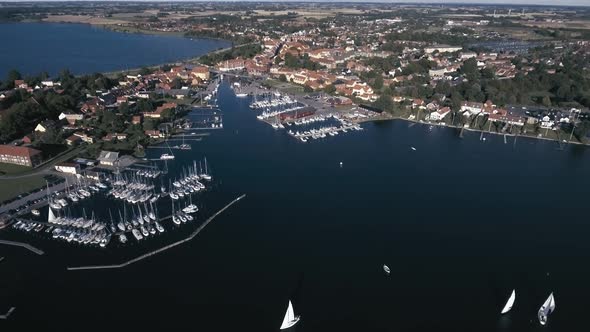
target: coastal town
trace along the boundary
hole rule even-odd
[[[302,142],[337,134],[343,130],[363,129],[357,124],[367,121],[397,119],[512,136],[526,136],[578,144],[588,144],[590,131],[589,63],[590,42],[586,31],[575,32],[567,27],[577,16],[555,10],[534,11],[523,8],[520,12],[496,7],[461,7],[445,9],[428,6],[401,8],[384,5],[379,9],[359,5],[345,10],[289,5],[277,12],[272,5],[255,5],[243,15],[231,10],[214,15],[186,14],[191,10],[157,6],[155,17],[126,24],[119,19],[114,25],[119,29],[132,28],[146,32],[183,33],[188,37],[214,37],[233,41],[231,49],[213,52],[189,61],[111,73],[76,76],[65,70],[53,76],[43,73],[27,77],[12,69],[0,86],[0,163],[0,170],[8,176],[47,166],[58,174],[70,166],[86,168],[88,159],[100,165],[100,155],[111,152],[132,158],[142,158],[151,146],[184,136],[184,116],[195,109],[209,105],[222,78],[228,79],[237,96],[250,96],[258,117],[278,130],[287,127],[288,133]],[[333,118],[339,120],[314,129],[298,130],[297,125]],[[39,177],[28,186],[21,186],[19,191],[37,190],[48,181]],[[89,17],[85,14],[53,13],[43,19]],[[15,197],[9,192],[2,200],[8,202]],[[211,122],[207,126],[214,128],[223,124]],[[94,8],[92,17],[102,17]],[[102,16],[105,25],[110,17]]]

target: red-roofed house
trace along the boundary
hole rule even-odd
[[[435,121],[439,121],[445,118],[450,112],[450,108],[448,107],[443,107],[436,111],[429,114],[429,120]]]
[[[81,140],[81,138],[77,136],[73,135],[72,135],[66,139],[66,141],[67,145],[72,146],[77,145]]]
[[[147,130],[143,133],[145,133],[145,135],[151,138],[157,139],[159,138],[163,138],[164,136],[164,134],[158,130]]]
[[[142,120],[142,119],[141,115],[137,115],[132,117],[132,124],[141,124]]]
[[[194,67],[191,71],[191,73],[193,76],[202,80],[209,80],[210,76],[209,68],[205,66],[196,66],[198,67]]]
[[[42,159],[41,151],[27,147],[16,146],[8,145],[0,145],[0,162],[25,166],[33,167],[41,163]]]

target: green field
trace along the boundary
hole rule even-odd
[[[18,165],[2,163],[0,163],[0,175],[11,174],[16,174],[21,173],[32,170],[32,168],[30,167]]]
[[[0,179],[0,202],[14,197],[26,192],[28,192],[34,189],[40,188],[45,186],[46,182],[42,175],[37,175],[39,176],[34,176],[16,179]]]

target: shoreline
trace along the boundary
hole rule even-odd
[[[413,120],[397,116],[391,116],[384,118],[378,118],[356,121],[356,123],[380,122],[383,121],[402,121],[417,124],[442,127],[469,131],[472,132],[478,132],[484,134],[492,134],[501,136],[518,137],[557,142],[555,143],[562,144],[574,144],[582,146],[590,146],[590,143],[585,143],[577,141],[567,141],[563,142],[558,139],[543,137],[533,136],[525,134],[501,133],[470,128],[461,127],[447,124],[435,123]]]

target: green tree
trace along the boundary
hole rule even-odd
[[[147,99],[142,99],[144,98],[137,100],[137,108],[138,108],[140,112],[152,112],[154,109],[154,107],[151,101]]]
[[[22,79],[22,75],[17,70],[13,69],[8,72],[6,79],[6,83],[5,81],[1,88],[3,90],[12,89],[16,86],[14,86],[14,81]]]
[[[475,58],[471,58],[467,60],[466,60],[460,68],[459,72],[465,76],[469,81],[473,82],[478,81],[481,76],[481,75],[477,66],[477,61]]]
[[[150,118],[145,118],[143,124],[143,129],[146,130],[154,130],[156,126],[154,119]]]
[[[394,103],[391,97],[382,95],[374,102],[373,103],[373,107],[374,107],[381,110],[390,112],[393,111],[394,107]]]
[[[376,90],[381,90],[383,87],[384,81],[382,76],[380,75],[376,77],[373,83],[373,88]]]

